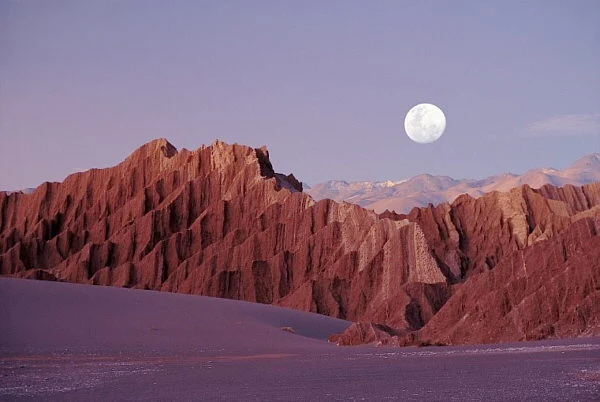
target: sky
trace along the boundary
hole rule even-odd
[[[397,180],[423,173],[448,175],[457,178],[478,178],[505,172],[519,173],[538,167],[563,168],[586,154],[600,151],[600,2],[596,0],[550,1],[355,1],[97,0],[0,0],[0,190],[35,187],[45,181],[61,181],[72,172],[117,164],[138,147],[155,138],[166,138],[178,148],[194,149],[218,139],[257,147],[267,145],[275,169],[311,184],[333,179],[354,180]],[[404,132],[404,116],[411,107],[424,101],[441,107],[448,122],[442,138],[431,144],[413,143]]]

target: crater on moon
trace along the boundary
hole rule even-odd
[[[414,141],[420,143],[431,143],[439,139],[443,133],[446,127],[446,119],[442,110],[435,105],[427,103],[422,103],[411,108],[406,115],[404,124],[405,130],[409,138]]]

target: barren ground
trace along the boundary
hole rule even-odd
[[[526,400],[598,400],[600,396],[600,338],[591,338],[494,345],[414,348],[338,347],[325,341],[329,334],[342,331],[350,323],[327,317],[269,306],[229,300],[146,291],[0,278],[0,400],[308,400]]]

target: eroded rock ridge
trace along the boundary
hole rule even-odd
[[[525,185],[505,193],[494,192],[477,199],[465,195],[450,203],[414,209],[407,215],[373,213],[355,205],[327,200],[315,202],[293,176],[275,173],[267,150],[216,142],[193,151],[179,150],[162,138],[144,145],[117,166],[73,174],[60,183],[45,183],[30,194],[0,192],[0,274],[20,277],[139,288],[222,297],[279,305],[362,322],[354,331],[364,341],[374,336],[399,345],[423,342],[456,343],[498,341],[597,333],[600,274],[600,184],[532,189]],[[347,333],[342,343],[357,343]]]

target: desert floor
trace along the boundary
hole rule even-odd
[[[544,400],[600,400],[600,338],[584,338],[513,344],[415,348],[339,347],[326,341],[327,336],[348,327],[348,322],[318,315],[263,305],[205,297],[126,289],[0,278],[0,400],[322,400]]]

